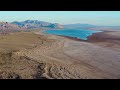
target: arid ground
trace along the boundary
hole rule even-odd
[[[38,32],[19,32],[11,33],[4,35],[0,35],[0,79],[119,79],[120,77],[120,31],[105,31],[107,32],[102,32],[91,35],[93,36],[88,37],[88,40],[86,41],[65,37],[60,36],[43,34],[44,33]]]

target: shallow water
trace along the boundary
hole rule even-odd
[[[87,37],[93,34],[93,33],[100,32],[102,31],[94,30],[89,30],[75,29],[65,29],[63,30],[46,30],[43,32],[47,34],[60,35],[72,37],[75,37],[83,40],[87,40]]]

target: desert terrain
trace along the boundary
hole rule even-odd
[[[76,39],[65,37],[53,35],[44,34],[41,32],[36,31],[38,32],[17,32],[5,34],[6,35],[2,34],[0,36],[0,79],[119,79],[120,77],[120,31],[109,31],[97,33],[89,37],[87,41],[84,41]]]

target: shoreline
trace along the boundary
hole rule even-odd
[[[90,37],[94,35],[96,36],[96,34],[102,34],[106,32],[110,32],[109,31],[106,31],[102,32],[98,32],[94,33],[91,35],[87,37],[87,40],[83,40],[79,38],[75,37],[68,36],[58,35],[53,34],[55,35],[53,36],[58,36],[67,38],[72,40],[79,41],[88,42],[92,39]],[[45,35],[54,35],[52,34],[46,34],[42,33]]]
[[[88,36],[88,39],[86,40],[82,40],[78,38],[71,37],[67,36],[62,36],[60,37],[64,37],[71,40],[81,42],[91,43],[102,47],[111,49],[116,51],[120,51],[118,48],[120,48],[120,38],[119,34],[120,36],[120,31],[105,31],[103,32],[99,32],[91,34],[93,35]]]
[[[60,35],[55,35],[53,36],[58,36],[67,38],[72,40],[86,42],[101,42],[109,40],[120,40],[119,38],[114,38],[106,34],[111,33],[118,32],[120,31],[101,31],[103,32],[98,32],[94,33],[91,35],[87,37],[87,40],[83,40],[79,38],[75,37],[66,36]],[[45,34],[48,35],[54,35],[52,34]]]

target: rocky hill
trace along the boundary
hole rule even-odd
[[[14,24],[7,22],[0,22],[0,30],[9,30],[7,29],[12,30],[20,30],[22,28]]]

